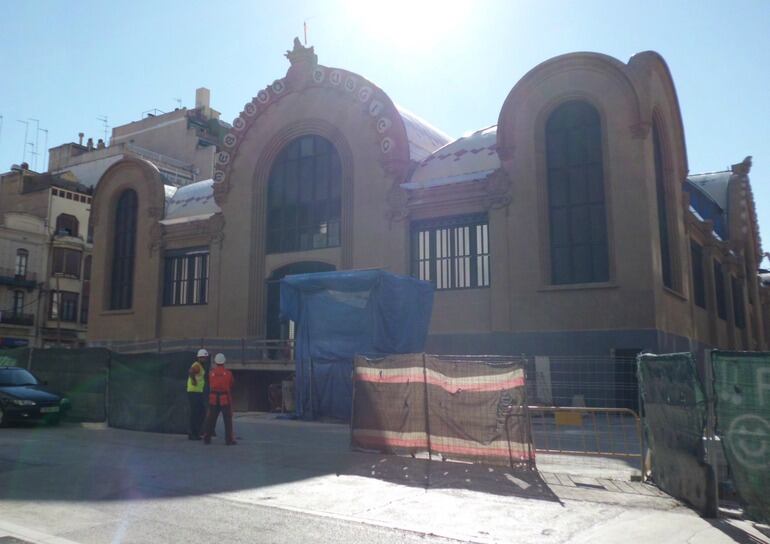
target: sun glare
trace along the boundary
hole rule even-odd
[[[472,5],[469,1],[447,0],[392,0],[388,2],[372,3],[359,0],[343,0],[341,8],[358,31],[375,41],[381,46],[419,51],[430,50],[451,40],[453,33],[457,31],[460,24],[468,15]]]

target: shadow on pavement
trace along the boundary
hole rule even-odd
[[[761,537],[753,535],[745,530],[730,523],[730,521],[725,519],[709,519],[708,522],[714,527],[722,532],[736,542],[740,544],[766,544],[767,540]],[[761,531],[758,527],[757,531]]]
[[[459,489],[508,496],[561,502],[535,470],[525,468],[513,469],[506,467],[400,456],[379,454],[367,454],[368,460],[350,467],[342,474],[374,478],[398,484],[429,489]]]
[[[291,495],[322,484],[327,476],[358,476],[402,485],[432,489],[453,489],[560,502],[537,472],[526,469],[513,470],[503,467],[356,452],[349,450],[349,426],[280,420],[264,415],[236,416],[235,429],[239,442],[235,447],[224,446],[222,429],[210,447],[189,440],[184,436],[159,434],[66,424],[59,428],[13,428],[0,430],[0,501],[110,501],[192,496],[237,492],[246,494],[271,493],[267,488],[279,486]],[[352,495],[360,494],[363,500],[378,489],[351,485]]]

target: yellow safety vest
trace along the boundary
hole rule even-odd
[[[188,376],[187,385],[187,392],[203,393],[204,389],[205,381],[205,369],[200,363],[196,361],[191,367],[191,369],[197,365],[199,367],[199,371],[196,377],[196,382],[197,383],[193,384],[192,377]]]

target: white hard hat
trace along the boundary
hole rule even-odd
[[[199,349],[197,353],[197,357],[208,357],[209,355],[208,351],[205,349]]]
[[[220,365],[224,365],[226,360],[225,354],[219,353],[217,355],[216,353],[214,360],[215,364]]]

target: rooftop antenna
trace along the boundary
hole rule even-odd
[[[31,149],[30,154],[32,158],[31,161],[33,166],[29,169],[37,172],[37,167],[36,165],[38,152],[35,150],[34,143],[35,142],[28,142],[27,144]]]
[[[3,121],[3,117],[4,116],[0,115],[0,143],[2,143],[2,133]]]
[[[96,118],[98,120],[102,122],[103,123],[104,133],[104,140],[106,146],[108,139],[108,133],[109,127],[108,122],[108,118],[105,114],[105,116],[101,116]]]
[[[43,132],[44,132],[44,140],[45,166],[44,171],[48,172],[48,146],[48,129],[38,129]]]
[[[37,119],[29,118],[28,121],[36,123],[35,135],[34,152],[32,153],[33,157],[33,161],[35,172],[38,168],[37,161],[37,157],[39,153],[38,147],[39,143],[39,135],[40,129],[39,125],[40,121]]]
[[[303,21],[304,40],[304,45],[307,46],[307,20]]]
[[[26,162],[26,155],[27,143],[28,135],[29,121],[17,120],[19,122],[23,124],[25,124],[25,132],[23,149],[23,153],[22,162]]]

